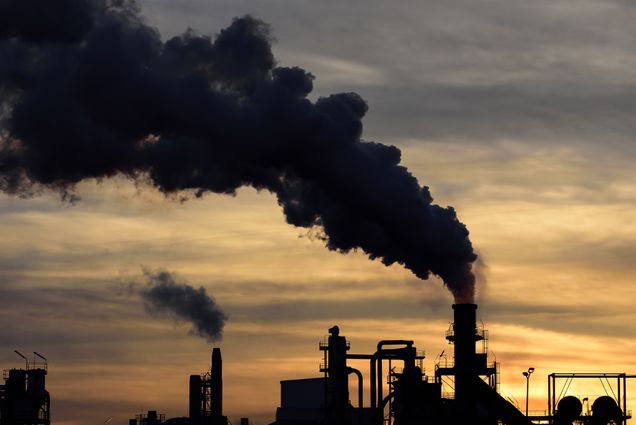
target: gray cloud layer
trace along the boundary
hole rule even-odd
[[[277,48],[284,62],[304,64],[305,59],[317,77],[316,86],[319,92],[355,89],[370,101],[371,109],[365,124],[368,134],[382,138],[408,137],[459,138],[484,143],[506,137],[548,144],[574,142],[613,144],[615,148],[633,146],[636,79],[632,71],[636,63],[633,48],[636,32],[632,24],[636,11],[628,2],[610,0],[576,2],[543,0],[529,3],[502,1],[401,1],[396,4],[375,0],[363,3],[328,1],[319,2],[278,0],[265,3],[251,0],[210,3],[196,0],[175,3],[167,0],[147,0],[143,2],[153,21],[168,33],[176,32],[178,23],[184,22],[201,30],[213,30],[236,13],[253,13],[272,23],[279,42]],[[331,59],[351,63],[351,69],[334,68]],[[368,80],[365,73],[354,72],[362,68],[371,70],[375,78]],[[352,73],[348,79],[331,77],[346,71]]]

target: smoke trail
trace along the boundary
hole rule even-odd
[[[214,38],[188,31],[163,43],[157,31],[144,23],[133,0],[103,0],[0,0],[0,190],[24,196],[49,187],[72,198],[74,185],[84,179],[122,175],[153,185],[163,192],[202,196],[209,192],[232,194],[243,185],[274,192],[288,222],[295,226],[320,229],[326,248],[343,253],[358,249],[387,265],[400,263],[424,280],[432,273],[441,277],[458,300],[470,301],[475,287],[470,265],[476,258],[465,227],[457,218],[454,208],[435,205],[431,194],[400,162],[400,149],[362,139],[362,120],[368,105],[356,93],[337,93],[313,102],[307,99],[315,77],[301,68],[278,67],[272,54],[269,26],[251,17],[237,18]]]
[[[146,285],[135,291],[142,297],[147,311],[151,314],[168,314],[178,321],[186,321],[192,324],[191,333],[205,338],[211,341],[217,341],[221,339],[224,326],[228,318],[212,297],[207,294],[205,288],[201,287],[197,289],[183,282],[178,281],[174,275],[166,271],[145,271]]]

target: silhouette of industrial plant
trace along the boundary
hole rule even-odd
[[[450,362],[446,356],[438,356],[433,375],[425,374],[422,367],[423,353],[418,351],[411,340],[383,340],[378,342],[376,352],[367,354],[350,352],[350,344],[335,325],[329,331],[329,336],[318,344],[324,356],[320,369],[324,376],[281,381],[281,399],[273,425],[435,425],[440,424],[463,425],[523,425],[542,424],[565,425],[580,424],[593,425],[624,424],[632,417],[626,406],[627,379],[636,376],[623,373],[553,373],[548,376],[549,391],[547,411],[540,415],[528,415],[527,404],[525,413],[499,394],[499,364],[488,361],[487,344],[488,334],[476,321],[477,304],[453,304],[454,321],[446,333],[446,339],[454,345],[454,359]],[[50,425],[50,398],[44,384],[48,368],[46,359],[37,353],[32,362],[16,350],[25,360],[25,369],[12,369],[4,372],[4,385],[0,386],[0,425]],[[223,412],[223,387],[221,350],[213,348],[210,371],[200,375],[191,375],[189,381],[189,417],[168,419],[154,409],[129,420],[129,425],[228,425],[229,421]],[[590,406],[590,399],[566,393],[573,379],[602,379],[611,390],[612,396],[599,396]],[[365,400],[363,388],[365,373],[348,365],[348,359],[369,361],[369,398]],[[352,403],[349,388],[349,374],[357,377],[357,391]],[[241,425],[249,425],[249,418],[240,418]],[[528,380],[534,368],[523,373]],[[583,402],[589,407],[583,411]]]

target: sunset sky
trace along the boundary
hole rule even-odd
[[[400,147],[403,162],[423,186],[428,186],[438,205],[455,207],[479,256],[477,289],[478,315],[490,333],[490,359],[501,363],[501,392],[524,407],[526,382],[521,372],[532,366],[530,410],[547,410],[547,374],[554,372],[636,372],[636,213],[636,51],[636,7],[625,0],[539,0],[530,2],[495,0],[401,1],[271,0],[141,0],[142,16],[167,39],[189,28],[212,36],[246,13],[270,24],[276,41],[272,49],[281,66],[299,66],[316,76],[311,100],[337,92],[358,92],[369,104],[362,138]],[[14,351],[43,353],[49,360],[48,388],[52,399],[52,421],[58,425],[102,424],[109,417],[118,425],[144,410],[158,410],[170,417],[187,415],[187,376],[207,370],[212,346],[221,346],[224,360],[224,407],[232,422],[247,416],[257,425],[273,422],[281,380],[319,376],[319,341],[335,323],[357,353],[372,352],[379,339],[412,339],[426,354],[426,371],[434,372],[434,360],[441,351],[452,352],[443,336],[452,319],[452,296],[437,277],[424,282],[397,264],[388,268],[359,252],[346,255],[328,251],[314,234],[287,224],[273,194],[243,187],[235,196],[213,194],[183,202],[119,177],[100,181],[85,181],[76,188],[82,200],[72,205],[50,190],[25,198],[0,193],[0,369],[22,366]],[[213,343],[189,333],[190,325],[147,313],[142,300],[127,289],[131,282],[141,282],[144,270],[168,270],[193,286],[205,288],[229,316],[222,341]],[[570,393],[592,397],[606,394],[599,382],[570,389]],[[629,409],[636,409],[636,384],[628,385]]]

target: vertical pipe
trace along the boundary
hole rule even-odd
[[[552,392],[551,390],[552,397],[552,401],[551,405],[552,409],[551,411],[551,415],[554,415],[556,411],[556,378],[554,374],[551,374],[551,384]]]
[[[618,386],[617,391],[617,404],[622,414],[622,408],[621,403],[622,405],[621,388],[620,377],[617,377],[617,382]],[[623,420],[621,417],[620,425],[623,425]]]
[[[549,375],[548,378],[548,417],[552,416],[551,415],[551,406],[552,402],[551,397],[551,384],[550,386],[551,375]]]
[[[623,402],[621,394],[622,390],[621,380],[621,376],[625,376],[620,374],[617,378],[617,399],[618,397],[617,403],[621,412],[621,425],[624,425],[626,420],[624,417],[626,415],[626,411],[624,408]]]
[[[358,380],[358,408],[361,409],[363,408],[363,377],[361,372],[357,369],[349,367],[347,367],[348,374],[349,373],[353,373],[357,376]]]
[[[379,423],[383,423],[384,414],[382,402],[383,398],[383,382],[382,361],[382,357],[383,356],[379,355],[377,360],[378,364],[377,369],[377,379],[378,383],[377,392],[378,392],[377,399],[378,411],[379,415],[382,420],[383,421]]]
[[[376,400],[376,366],[375,362],[377,357],[374,355],[370,361],[370,406],[373,412],[377,405]]]
[[[627,376],[623,375],[623,404],[624,410],[623,415],[625,416],[624,423],[625,424],[627,424],[627,420],[626,418],[627,414],[626,403],[626,377]]]
[[[530,374],[527,374],[526,377],[527,383],[526,396],[526,400],[525,413],[526,417],[528,416],[529,398],[529,384]]]
[[[623,409],[624,423],[625,425],[627,424],[627,420],[626,415],[627,417],[626,400],[626,377],[627,376],[623,375],[623,405],[624,411]]]
[[[323,363],[324,367],[324,391],[323,398],[324,396],[324,401],[325,403],[328,398],[328,351],[324,349],[324,359]]]
[[[390,378],[392,371],[392,362],[390,358],[389,360],[388,368],[389,374],[388,372],[389,378],[389,387],[388,391],[390,395],[391,393],[392,386],[391,383],[391,378]],[[389,408],[389,425],[392,425],[392,414],[393,408],[392,403],[393,397],[391,397],[388,402]],[[404,371],[405,370],[407,370],[408,366],[407,362],[405,361]]]

